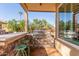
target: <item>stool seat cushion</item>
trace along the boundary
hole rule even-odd
[[[16,47],[15,46],[15,50],[23,50],[29,47],[26,45],[20,45]]]

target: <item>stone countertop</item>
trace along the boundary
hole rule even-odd
[[[27,33],[25,32],[16,32],[18,33],[13,33],[0,35],[0,41],[5,41],[9,39],[15,38],[19,36],[21,36]]]

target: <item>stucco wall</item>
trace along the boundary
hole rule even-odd
[[[60,39],[56,40],[55,41],[55,46],[58,51],[64,56],[79,56],[79,46],[77,46],[69,42],[65,41],[61,39],[59,40]]]

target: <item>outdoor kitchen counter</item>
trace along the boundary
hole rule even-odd
[[[26,36],[30,35],[25,32],[11,33],[9,34],[0,35],[0,56],[1,54],[6,53],[7,55],[12,55],[13,52],[12,51],[13,51],[14,47],[22,43],[20,43],[20,40],[22,40],[22,38],[25,38]],[[12,53],[11,52],[12,52]],[[7,53],[8,53],[8,54]]]
[[[8,44],[13,42],[25,36],[26,34],[26,32],[19,32],[17,33],[13,33],[0,35],[0,42],[3,42],[1,43],[3,44],[0,43],[0,46],[4,46],[6,42]]]

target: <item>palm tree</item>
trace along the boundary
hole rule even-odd
[[[23,13],[20,11],[19,10],[20,19],[21,21],[21,17]]]

